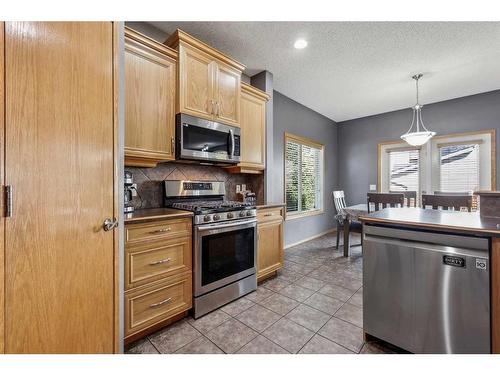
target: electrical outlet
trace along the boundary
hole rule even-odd
[[[241,190],[241,185],[237,184],[236,187],[236,193],[239,193]]]
[[[370,184],[370,191],[376,191],[377,189],[375,184]]]
[[[246,191],[246,184],[242,184],[241,187],[241,189],[242,191]]]

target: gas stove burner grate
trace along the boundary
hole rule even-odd
[[[176,202],[171,205],[172,208],[187,210],[197,212],[208,210],[234,210],[250,208],[254,207],[252,204],[243,202],[231,201],[195,201],[193,202]]]

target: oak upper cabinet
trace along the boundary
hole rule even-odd
[[[284,207],[260,208],[257,213],[258,229],[258,248],[257,252],[258,270],[257,274],[258,282],[276,273],[276,271],[283,267],[284,261],[283,230],[284,224]]]
[[[125,95],[126,99],[125,108],[125,165],[130,166],[155,167],[157,163],[175,159],[175,89],[177,52],[131,29],[125,28]]]
[[[245,66],[217,50],[182,31],[178,30],[164,43],[170,47],[177,50],[179,55],[179,64],[177,86],[176,113],[183,113],[235,126],[240,126],[241,76]]]
[[[240,111],[241,109],[241,162],[236,166],[228,167],[229,171],[233,173],[262,173],[266,166],[265,154],[266,150],[266,104],[269,99],[269,95],[262,91],[246,83],[242,83],[241,102]]]

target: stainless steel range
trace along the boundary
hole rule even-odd
[[[165,181],[165,206],[194,212],[193,251],[194,273],[193,283],[194,295],[194,317],[197,318],[221,306],[255,290],[257,286],[256,271],[256,251],[257,245],[256,208],[251,204],[225,200],[225,187],[223,182],[189,181]]]

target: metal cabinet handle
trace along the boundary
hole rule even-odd
[[[103,223],[103,227],[104,231],[110,231],[117,227],[118,225],[118,220],[114,219],[106,218]]]
[[[268,213],[264,215],[265,217],[274,216],[274,213]]]
[[[167,227],[169,228],[164,228],[157,230],[151,231],[148,233],[153,234],[159,234],[171,231],[171,227]]]
[[[175,141],[174,137],[171,137],[171,154],[174,154],[175,145]]]
[[[150,308],[153,308],[158,307],[167,303],[170,303],[172,299],[173,298],[168,298],[160,302],[156,303],[150,305]]]
[[[5,185],[5,217],[12,217],[13,211],[13,188],[11,185],[7,185],[6,187]]]
[[[156,265],[170,262],[171,260],[171,258],[167,258],[165,259],[164,259],[157,261],[150,262],[150,265]]]

